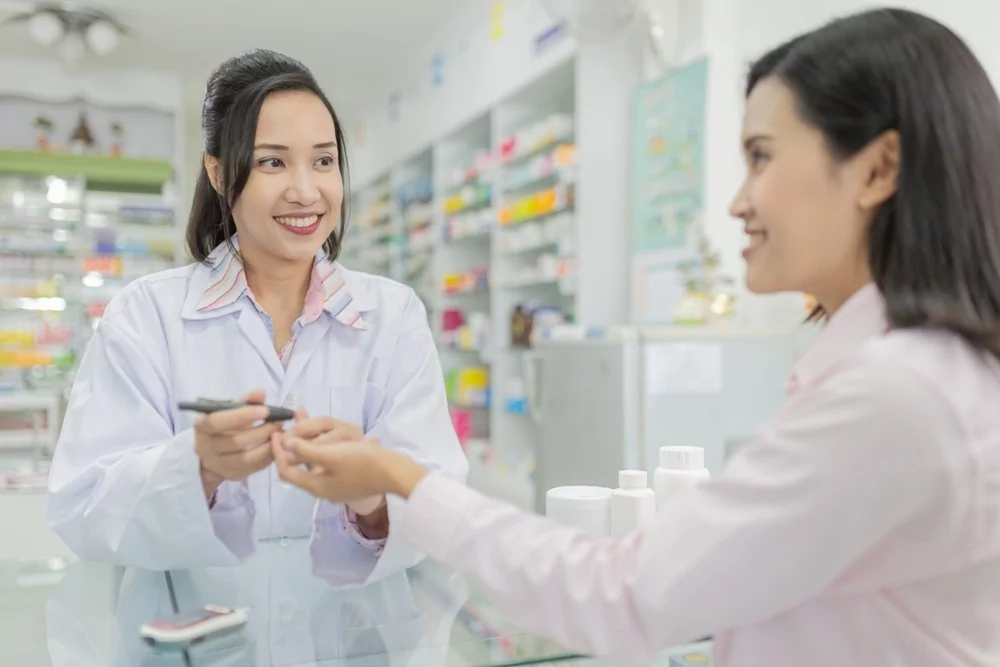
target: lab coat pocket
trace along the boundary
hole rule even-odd
[[[385,392],[369,382],[361,385],[342,387],[333,387],[330,391],[330,406],[329,415],[335,419],[359,426],[367,434],[375,425],[383,408],[385,397]]]

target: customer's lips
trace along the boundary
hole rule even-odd
[[[750,258],[767,240],[767,235],[766,231],[758,229],[746,229],[745,232],[748,235],[750,243],[742,250],[742,255],[745,260]]]

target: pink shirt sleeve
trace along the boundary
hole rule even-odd
[[[365,536],[361,528],[358,524],[358,514],[353,508],[346,505],[341,506],[340,512],[342,524],[344,528],[355,542],[372,551],[376,557],[381,555],[387,542],[387,538],[370,538]]]
[[[902,558],[888,560],[877,576],[848,577],[903,525],[907,536],[927,533],[932,500],[960,494],[955,462],[962,439],[957,419],[932,386],[903,366],[862,357],[817,388],[799,393],[758,441],[733,457],[724,474],[690,490],[659,514],[654,528],[619,541],[597,541],[484,496],[440,476],[430,476],[413,492],[404,533],[420,549],[475,579],[502,613],[528,631],[549,636],[569,649],[624,660],[649,661],[664,650],[717,632],[759,623],[849,582],[853,591],[885,585],[879,576],[909,577],[906,541],[894,542]]]

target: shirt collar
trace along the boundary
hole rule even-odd
[[[322,310],[326,310],[340,323],[352,328],[364,330],[368,327],[361,313],[360,304],[355,300],[349,287],[345,269],[335,262],[328,261],[322,250],[317,253],[304,306],[304,313],[308,321],[316,320]],[[231,247],[224,242],[215,248],[205,261],[207,277],[194,305],[194,310],[201,318],[224,313],[244,295],[252,299],[247,282],[243,266],[232,250],[238,248],[238,239],[234,235]]]
[[[830,318],[817,338],[796,364],[789,380],[789,393],[794,393],[803,387],[811,385],[845,357],[867,341],[886,332],[889,327],[885,311],[884,299],[876,286],[870,283],[855,293]]]

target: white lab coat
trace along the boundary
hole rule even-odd
[[[211,267],[196,264],[143,277],[113,298],[84,355],[76,377],[50,473],[48,523],[79,557],[156,570],[235,564],[252,553],[258,540],[314,536],[316,543],[335,544],[347,572],[356,572],[360,584],[413,565],[421,557],[399,537],[405,517],[404,503],[398,498],[389,498],[390,536],[381,555],[356,543],[340,522],[340,508],[281,482],[273,465],[244,480],[222,483],[215,507],[209,511],[202,488],[192,429],[194,415],[178,411],[177,402],[202,397],[231,399],[261,387],[269,403],[303,408],[312,416],[328,415],[358,425],[388,448],[399,450],[454,479],[464,480],[468,468],[449,417],[441,370],[424,307],[412,290],[389,280],[340,268],[366,329],[347,326],[326,311],[300,331],[287,371],[281,364],[264,319],[247,297],[215,310],[199,311],[197,305],[211,278]]]

